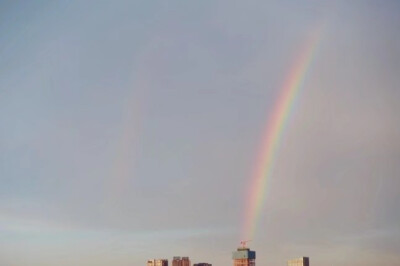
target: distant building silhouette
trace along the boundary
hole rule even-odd
[[[197,264],[193,264],[193,266],[212,266],[212,264],[206,263],[195,263]]]
[[[302,258],[292,259],[287,262],[287,266],[307,266],[311,265],[309,263],[309,257],[300,257]]]
[[[244,246],[242,246],[232,253],[232,257],[234,262],[233,266],[255,266],[256,252],[254,251],[252,251],[248,248]]]
[[[172,266],[191,266],[190,262],[189,257],[182,257],[182,258],[178,256],[174,256],[172,262]]]
[[[153,260],[148,260],[147,262],[147,266],[168,266],[168,260],[166,259],[151,259]]]

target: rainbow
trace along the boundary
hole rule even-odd
[[[242,239],[253,239],[254,234],[263,209],[265,201],[267,185],[268,180],[272,174],[274,165],[276,159],[283,133],[287,124],[296,99],[298,96],[310,65],[313,60],[316,50],[321,38],[321,29],[318,29],[305,44],[297,59],[292,66],[284,82],[273,110],[269,118],[262,138],[261,149],[259,153],[248,196],[248,202],[246,206],[246,213],[244,222]]]

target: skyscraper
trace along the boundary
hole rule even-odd
[[[181,263],[181,258],[177,256],[174,256],[172,262],[172,266],[182,266]]]
[[[147,262],[147,266],[168,266],[168,260],[166,259],[151,259],[153,260],[148,260]]]
[[[190,257],[182,257],[181,261],[182,259],[182,266],[191,266],[191,264],[189,258]]]
[[[182,257],[182,258],[178,256],[174,256],[172,262],[172,266],[191,266],[190,263],[189,257]]]
[[[252,251],[248,248],[244,246],[237,248],[237,251],[234,251],[232,255],[232,257],[234,261],[234,266],[255,266],[256,252],[254,251]]]
[[[300,257],[302,258],[293,259],[288,261],[287,266],[309,266],[309,258],[307,257]]]

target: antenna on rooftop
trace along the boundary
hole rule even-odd
[[[242,248],[247,248],[247,243],[253,241],[251,240],[244,240],[240,241],[240,243]]]

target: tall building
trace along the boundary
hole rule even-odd
[[[168,260],[166,259],[151,259],[153,260],[148,260],[147,262],[147,266],[168,266]]]
[[[302,258],[293,259],[288,261],[287,266],[309,266],[309,258],[307,257],[300,257]]]
[[[195,263],[197,264],[193,264],[193,266],[212,266],[212,264],[206,263]]]
[[[237,251],[234,251],[232,255],[233,260],[234,262],[234,266],[255,266],[256,252],[254,251],[252,251],[248,248],[244,246],[237,248]]]
[[[191,266],[190,262],[189,257],[182,257],[174,256],[172,262],[172,266]]]
[[[191,266],[191,261],[190,263],[189,257],[182,257],[181,261],[182,259],[182,266]]]
[[[181,258],[176,256],[174,256],[172,262],[172,266],[182,266],[181,263]]]

